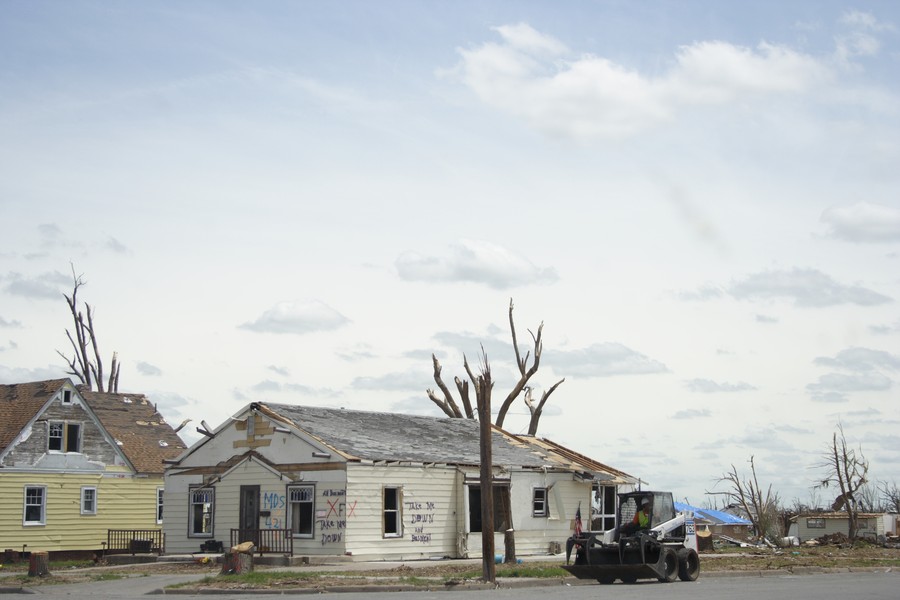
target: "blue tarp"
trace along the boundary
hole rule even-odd
[[[715,524],[736,525],[751,525],[750,521],[734,515],[721,511],[696,507],[684,503],[674,502],[676,511],[692,511],[696,514]]]

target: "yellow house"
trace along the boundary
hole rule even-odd
[[[68,378],[0,386],[0,548],[23,552],[46,551],[56,555],[73,555],[99,552],[107,548],[109,530],[128,530],[161,531],[163,514],[163,460],[174,458],[184,451],[186,445],[143,394],[99,393],[78,389]],[[161,541],[161,535],[153,535],[148,537]]]

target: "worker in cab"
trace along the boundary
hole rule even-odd
[[[640,502],[641,508],[635,514],[631,522],[625,525],[621,529],[622,533],[629,535],[642,530],[646,530],[650,528],[651,514],[651,501],[649,497],[643,497]]]

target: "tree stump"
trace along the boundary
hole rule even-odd
[[[515,546],[515,537],[513,529],[507,529],[504,536],[505,552],[505,562],[508,564],[516,564],[517,560]]]
[[[253,572],[253,558],[251,554],[247,553],[232,551],[227,551],[223,556],[223,561],[220,575],[240,574]]]
[[[33,577],[36,576],[45,576],[50,574],[49,567],[49,556],[48,552],[32,552],[30,556],[29,568],[28,575]]]

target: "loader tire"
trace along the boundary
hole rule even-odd
[[[683,548],[678,550],[677,554],[678,558],[678,576],[681,581],[696,581],[700,573],[700,563],[698,553],[690,548]]]
[[[615,576],[610,576],[606,575],[608,576],[603,576],[598,578],[597,580],[600,584],[605,585],[613,584],[616,578]]]
[[[672,548],[666,547],[661,548],[661,560],[664,566],[664,576],[657,578],[661,582],[670,583],[675,581],[678,577],[679,571],[679,561],[676,552]]]

